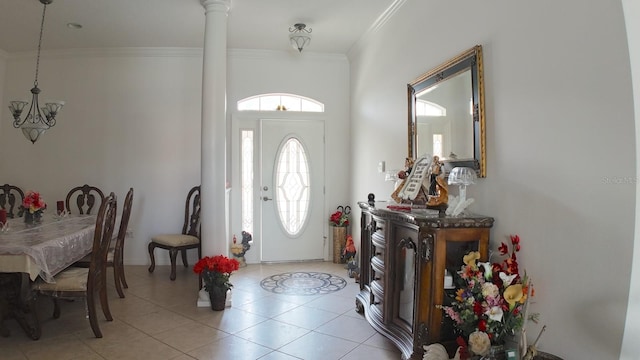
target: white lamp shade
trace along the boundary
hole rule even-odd
[[[300,52],[304,49],[303,48],[309,44],[311,40],[311,34],[298,31],[294,32],[289,35],[291,45]]]
[[[474,169],[467,167],[455,167],[450,171],[448,178],[448,185],[468,185],[475,184],[477,179],[477,175]]]

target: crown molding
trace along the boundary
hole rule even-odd
[[[347,52],[348,57],[360,51],[369,38],[374,34],[387,23],[404,4],[408,0],[395,0],[372,24],[369,28],[351,48]]]
[[[203,58],[203,48],[90,48],[88,49],[72,49],[41,51],[41,57],[53,59],[87,57],[85,58],[98,57],[196,57]],[[35,51],[21,52],[7,54],[7,58],[11,60],[29,59],[37,56]]]

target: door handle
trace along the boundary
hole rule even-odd
[[[273,200],[273,199],[266,196],[265,196],[261,199],[264,201],[268,201]]]

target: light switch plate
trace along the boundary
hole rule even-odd
[[[380,161],[378,164],[378,173],[382,173],[385,172],[385,161]]]

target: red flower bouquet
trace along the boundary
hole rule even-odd
[[[39,223],[41,221],[42,215],[47,206],[43,199],[39,196],[41,195],[37,192],[31,191],[27,191],[24,198],[22,203],[19,208],[18,216],[24,216],[25,222],[27,224]]]
[[[229,259],[228,257],[221,255],[211,257],[207,256],[200,259],[194,266],[193,270],[202,277],[206,292],[216,292],[225,293],[233,286],[229,281],[231,273],[239,269],[239,262],[235,259]]]
[[[21,211],[27,211],[32,214],[43,211],[47,206],[43,199],[38,192],[28,191],[25,195],[21,207]]]
[[[345,226],[349,225],[349,218],[347,213],[338,210],[332,214],[331,215],[329,220],[332,225],[335,226]]]

